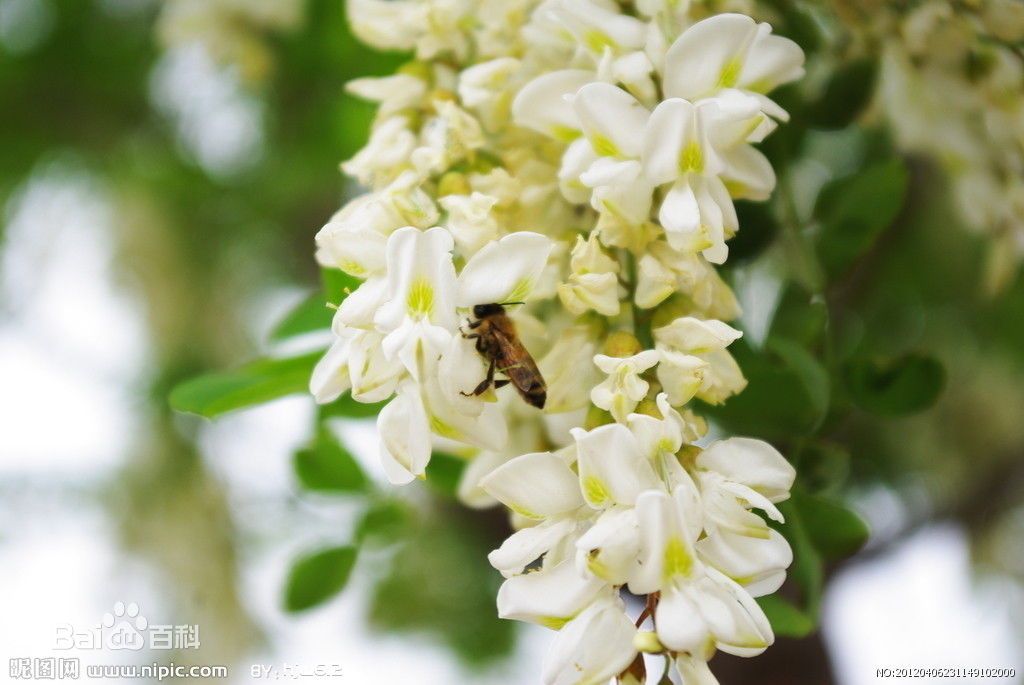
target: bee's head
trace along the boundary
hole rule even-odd
[[[491,303],[489,304],[481,304],[473,306],[473,315],[478,319],[488,318],[487,317],[504,313],[504,308],[501,304],[495,303]]]

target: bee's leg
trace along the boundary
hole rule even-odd
[[[481,320],[469,321],[467,319],[467,325],[470,330],[474,330],[481,326],[483,322],[482,318]],[[463,337],[470,339],[479,337],[479,334],[468,334],[462,330],[462,324],[459,325],[459,330]]]
[[[470,393],[460,392],[463,396],[478,396],[482,394],[492,385],[496,385],[494,377],[496,363],[492,360],[489,365],[485,379],[479,383],[477,387]]]
[[[512,382],[507,379],[502,379],[500,380],[495,380],[493,383],[493,387],[496,389],[503,387]]]

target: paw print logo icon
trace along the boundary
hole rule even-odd
[[[139,606],[133,602],[127,605],[119,601],[114,604],[112,613],[108,612],[104,614],[102,621],[108,648],[115,650],[139,650],[144,647],[146,641],[143,633],[148,627],[148,621],[140,612]]]

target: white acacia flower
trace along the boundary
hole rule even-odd
[[[596,509],[603,509],[613,506],[633,506],[638,496],[644,491],[661,486],[650,463],[641,452],[635,437],[626,426],[616,423],[602,426],[589,431],[578,428],[571,430],[577,449],[578,474],[583,495],[588,505]]]
[[[381,437],[380,456],[386,476],[393,484],[405,484],[416,478],[423,478],[432,454],[432,436],[436,435],[491,450],[501,449],[507,437],[504,416],[496,405],[479,401],[476,414],[467,414],[454,404],[452,396],[442,390],[436,376],[428,376],[419,382],[407,379],[400,384],[397,396],[383,408],[378,416],[377,426]]]
[[[800,47],[789,39],[771,34],[771,25],[756,22],[746,15],[727,13],[709,17],[691,26],[676,39],[666,54],[663,78],[663,88],[666,98],[681,98],[693,102],[716,95],[725,89],[736,89],[757,98],[766,114],[781,120],[789,118],[784,111],[764,95],[778,86],[800,78],[803,74],[804,54]]]
[[[572,250],[570,265],[571,274],[567,283],[558,284],[558,294],[563,304],[573,313],[580,314],[590,309],[606,316],[613,316],[619,312],[620,304],[619,294],[620,286],[618,279],[619,264],[604,253],[596,236],[593,234],[585,240],[581,235]]]
[[[710,656],[714,648],[740,656],[753,656],[767,648],[774,640],[770,624],[751,596],[732,580],[699,560],[694,546],[701,531],[701,501],[696,491],[685,486],[678,486],[671,495],[658,489],[646,492],[637,500],[637,511],[641,535],[641,569],[630,583],[630,590],[646,594],[657,590],[661,593],[654,618],[659,640],[670,649],[704,657]]]
[[[591,391],[591,400],[593,404],[610,412],[617,421],[624,421],[646,395],[650,384],[641,378],[640,374],[655,366],[661,357],[657,350],[645,350],[628,357],[612,357],[602,354],[595,355],[593,360],[595,365],[609,377]]]
[[[522,65],[519,59],[511,57],[500,57],[474,65],[462,71],[459,76],[458,93],[463,105],[479,114],[485,128],[492,131],[499,129],[506,121],[510,113],[512,90],[509,86],[509,81],[520,72]]]
[[[350,159],[342,164],[343,171],[359,180],[363,185],[374,188],[383,186],[394,180],[404,171],[409,168],[409,160],[417,145],[417,136],[410,128],[410,121],[407,116],[397,114],[378,121],[373,128],[368,143]]]
[[[501,228],[493,210],[499,199],[479,192],[473,192],[469,195],[447,195],[440,198],[439,203],[448,213],[446,225],[454,237],[456,245],[462,254],[472,255],[487,243],[499,237]]]
[[[627,668],[637,653],[632,641],[637,629],[626,614],[623,602],[618,597],[604,596],[595,601],[561,629],[555,639],[544,663],[542,674],[545,685],[596,685],[604,683]]]
[[[703,320],[688,316],[679,318],[666,326],[654,330],[654,336],[661,359],[657,371],[658,377],[673,406],[681,406],[695,396],[715,405],[744,388],[746,383],[735,361],[725,348],[741,336],[741,332],[718,320]]]
[[[383,77],[369,77],[352,80],[344,85],[347,91],[363,99],[379,103],[378,116],[387,116],[405,109],[415,108],[424,103],[428,90],[427,82],[414,75],[401,73]]]
[[[740,313],[738,301],[730,288],[721,278],[710,263],[700,254],[689,251],[677,251],[662,239],[648,243],[639,263],[638,281],[634,301],[641,308],[652,308],[676,292],[685,294],[697,309],[702,318],[729,320],[737,318]]]
[[[744,188],[756,188],[756,196],[763,200],[774,186],[775,178],[771,166],[763,155],[745,143],[764,118],[757,100],[732,91],[728,97],[722,96],[693,103],[682,98],[671,98],[660,103],[652,113],[645,134],[643,161],[645,176],[655,185],[672,184],[660,205],[659,218],[670,244],[680,250],[703,246],[703,254],[711,263],[723,263],[728,255],[724,240],[736,232],[738,223],[726,181],[733,177],[744,178]]]

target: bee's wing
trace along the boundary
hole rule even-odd
[[[505,374],[522,393],[536,392],[546,388],[543,378],[533,358],[523,345],[515,338],[508,337],[498,329],[493,330],[497,345],[496,365],[499,371]]]

